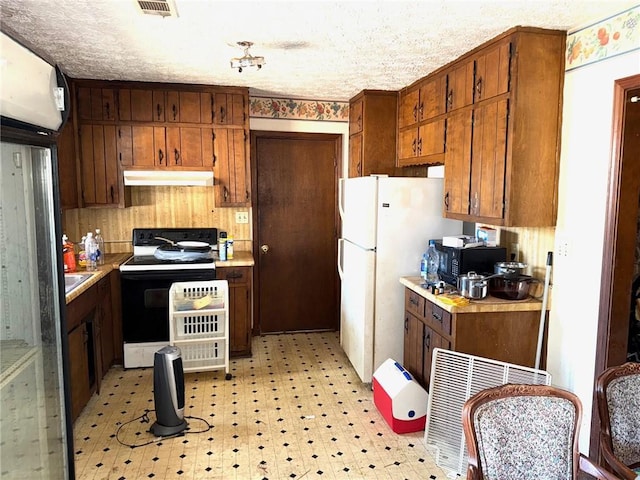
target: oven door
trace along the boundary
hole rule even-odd
[[[121,271],[122,320],[125,361],[125,368],[153,365],[153,353],[159,348],[169,343],[169,291],[173,283],[178,282],[201,281],[215,280],[215,268],[208,269],[147,271],[143,272],[137,271],[133,272]]]

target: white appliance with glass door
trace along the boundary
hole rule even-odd
[[[419,275],[421,256],[427,251],[428,240],[462,233],[462,222],[442,218],[443,178],[432,178],[371,176],[340,179],[339,206],[342,223],[342,237],[339,241],[338,269],[341,280],[341,345],[363,383],[370,383],[374,371],[388,358],[403,362],[404,288],[398,279],[403,276]]]

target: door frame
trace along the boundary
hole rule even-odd
[[[631,187],[628,182],[623,182],[623,162],[630,163],[630,158],[625,158],[623,152],[626,96],[629,90],[640,88],[640,74],[620,79],[614,81],[613,122],[608,193],[606,211],[602,261],[602,273],[596,346],[594,381],[608,367],[624,363],[628,346],[628,314],[623,317],[612,315],[616,307],[615,301],[625,296],[624,290],[629,283],[628,273],[617,266],[621,257],[620,240],[618,233],[620,223],[631,221],[620,214],[623,209],[630,207],[621,203],[621,197]],[[590,457],[599,458],[599,437],[600,429],[597,402],[594,388],[591,421],[590,446]],[[635,198],[633,208],[637,211],[638,207],[637,198]],[[627,298],[631,292],[626,292]]]
[[[260,277],[259,273],[260,243],[258,224],[259,210],[257,180],[257,151],[256,142],[258,138],[293,139],[291,140],[329,139],[335,141],[334,164],[334,189],[335,193],[334,204],[334,254],[337,259],[337,241],[341,234],[341,225],[338,207],[338,184],[343,172],[343,136],[339,133],[329,133],[297,132],[262,130],[250,130],[250,159],[251,181],[251,204],[253,208],[252,218],[253,244],[252,248],[255,261],[253,271],[253,317],[252,336],[260,335],[260,308],[258,299],[260,298]],[[340,302],[340,284],[336,266],[334,286],[336,292],[337,308],[336,314],[339,326]]]

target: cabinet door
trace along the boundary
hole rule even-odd
[[[427,157],[435,155],[444,154],[445,150],[445,119],[439,119],[441,120],[431,121],[420,126],[418,135],[417,150],[418,156],[422,156]]]
[[[510,77],[511,45],[510,41],[505,41],[481,54],[476,60],[476,68],[474,88],[474,102],[478,102],[482,100],[488,99],[508,92],[510,87],[509,83]]]
[[[412,165],[416,164],[416,159],[418,155],[418,128],[410,128],[399,132],[398,141],[398,165],[401,166]]]
[[[447,120],[447,134],[445,160],[445,195],[444,202],[445,213],[469,215],[469,207],[471,163],[472,119],[473,114],[471,110],[466,110],[450,115]]]
[[[122,120],[127,120],[145,122],[165,122],[165,92],[161,90],[124,89],[119,92],[120,105],[119,103],[119,111],[123,116]]]
[[[189,128],[180,128],[180,141],[181,147],[180,154],[181,166],[203,167],[205,159],[211,159],[213,146],[211,129]]]
[[[74,123],[69,119],[60,134],[57,140],[57,146],[59,173],[60,197],[61,205],[62,209],[69,209],[78,208],[78,197],[75,146]]]
[[[409,91],[401,91],[399,99],[399,121],[398,126],[401,128],[412,125],[418,122],[419,118],[418,114],[420,90],[416,88]]]
[[[349,141],[349,168],[348,175],[350,178],[355,177],[359,177],[363,175],[363,135],[361,133],[350,136]]]
[[[133,138],[132,127],[129,125],[119,125],[117,128],[117,145],[118,159],[121,166],[129,166],[133,165]]]
[[[117,111],[115,99],[114,90],[109,88],[100,88],[78,87],[77,92],[77,105],[78,118],[82,121],[100,120],[111,121],[116,120]]]
[[[504,208],[505,186],[506,150],[508,103],[507,99],[496,102],[492,102],[475,109],[474,116],[471,173],[471,214],[476,217],[482,217],[488,219],[502,219]]]
[[[364,101],[361,97],[360,99],[350,103],[349,110],[349,134],[352,135],[356,133],[362,132],[363,126],[363,107]]]
[[[426,120],[446,113],[446,98],[447,94],[446,87],[447,78],[446,75],[442,75],[424,83],[424,84],[420,89],[420,100],[418,110],[420,120]]]
[[[217,186],[216,193],[216,206],[220,207],[229,206],[240,206],[249,205],[250,201],[247,161],[245,143],[245,131],[241,129],[225,128],[216,128],[214,136],[214,178]]]
[[[220,125],[233,125],[244,126],[246,118],[245,113],[245,96],[241,94],[221,93],[214,93],[214,123]]]
[[[85,124],[80,127],[81,160],[82,176],[82,197],[85,206],[119,204],[118,162],[116,128],[112,125],[95,125]]]
[[[474,84],[474,61],[471,60],[462,64],[455,66],[448,74],[447,111],[452,111],[472,104],[473,100]]]
[[[163,127],[153,127],[153,143],[154,147],[153,152],[153,158],[154,160],[153,165],[160,167],[167,167],[168,158],[166,144],[166,129]]]
[[[432,361],[432,356],[434,348],[441,348],[449,350],[451,349],[451,342],[446,338],[438,334],[437,332],[425,325],[424,327],[423,342],[423,371],[424,385],[428,388],[430,381]]]
[[[106,374],[113,363],[115,358],[114,345],[114,329],[112,315],[112,304],[110,279],[108,275],[100,281],[97,286],[98,292],[98,311],[96,317],[99,317],[100,333],[99,338],[100,342],[95,344],[100,346],[101,355],[96,370],[98,373],[97,378],[99,379]]]
[[[229,284],[229,315],[230,333],[229,331],[230,344],[229,348],[230,356],[243,356],[251,354],[251,288],[252,282],[251,277],[252,271],[252,267],[220,267],[216,269],[216,278],[222,280],[227,280]]]
[[[424,385],[423,368],[423,332],[424,324],[408,311],[405,311],[404,328],[404,345],[403,366],[415,378],[418,383]]]
[[[154,166],[154,128],[149,126],[132,126],[131,128],[132,156],[130,165],[139,166]],[[123,133],[127,130],[123,128]],[[124,161],[124,154],[123,156],[123,163]]]
[[[71,390],[71,402],[72,420],[75,420],[79,415],[91,396],[91,391],[88,364],[88,341],[86,327],[84,322],[68,334],[69,361],[70,371],[69,379]]]
[[[183,92],[169,91],[166,95],[166,122],[198,123],[206,123],[207,119],[201,120],[201,100],[199,92]]]

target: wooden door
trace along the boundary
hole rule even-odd
[[[445,159],[445,166],[447,173],[445,177],[445,214],[454,214],[467,215],[469,211],[471,152],[472,116],[472,110],[464,110],[447,117],[447,137]]]
[[[76,156],[74,128],[74,123],[70,117],[57,139],[57,152],[60,183],[60,200],[62,209],[70,209],[79,207],[78,201]]]
[[[403,366],[419,383],[423,384],[423,342],[424,326],[423,322],[410,313],[405,310],[404,331],[404,343]]]
[[[476,59],[476,70],[474,88],[474,101],[476,102],[494,97],[509,91],[511,48],[511,43],[508,39],[485,52]]]
[[[119,202],[117,138],[116,127],[112,125],[95,125],[85,124],[80,127],[81,164],[82,174],[82,197],[84,206],[118,204]]]
[[[201,123],[201,105],[200,100],[201,96],[200,92],[185,92],[167,91],[166,112],[166,122],[196,123]],[[202,122],[207,122],[209,119],[203,119]]]
[[[495,101],[474,110],[471,176],[471,214],[477,217],[496,219],[502,220],[504,211],[507,122],[508,100]]]
[[[445,121],[442,117],[440,120],[431,121],[420,126],[419,132],[418,149],[417,147],[418,156],[430,156],[445,153]]]
[[[418,105],[420,92],[417,88],[410,91],[401,91],[399,99],[399,118],[398,124],[399,128],[415,124],[418,120]]]
[[[418,144],[418,128],[414,127],[399,132],[398,141],[398,152],[399,156],[398,163],[399,166],[412,165],[416,163]]]
[[[360,97],[360,99],[351,103],[349,107],[349,134],[352,135],[361,132],[363,128],[363,109],[364,99]]]
[[[87,335],[85,322],[83,323],[68,334],[68,340],[70,375],[71,401],[72,421],[77,418],[91,395],[91,390],[89,382]]]
[[[215,128],[214,133],[214,180],[216,185],[215,194],[216,207],[249,205],[250,201],[250,194],[245,143],[246,143],[244,130],[235,128]]]
[[[363,175],[363,137],[362,133],[361,133],[350,136],[349,142],[349,170],[348,175],[350,178],[355,177],[359,177]]]
[[[150,126],[131,126],[132,136],[132,159],[130,165],[139,166],[154,166],[154,128]],[[124,139],[126,137],[126,128],[122,127],[121,131]],[[126,165],[125,161],[125,157],[123,153],[123,164]]]
[[[252,132],[252,150],[256,172],[256,221],[257,301],[258,328],[262,333],[328,329],[335,330],[339,325],[337,262],[337,159],[341,157],[340,136],[327,134],[280,134],[272,132]]]
[[[244,96],[241,94],[215,93],[214,96],[214,123],[221,125],[238,125],[243,126],[245,122],[245,107]]]
[[[420,120],[423,120],[435,117],[446,113],[446,75],[442,75],[426,82],[420,89],[420,105],[418,111]]]
[[[449,89],[447,95],[447,111],[452,111],[472,104],[473,100],[474,62],[470,61],[457,65],[454,68],[448,75],[448,85]]]

